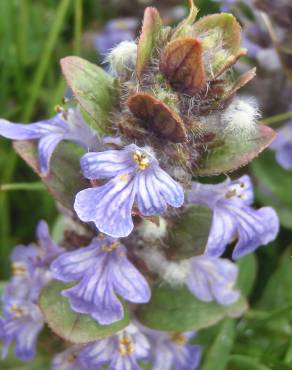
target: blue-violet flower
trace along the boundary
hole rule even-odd
[[[92,150],[97,148],[99,141],[98,137],[84,121],[78,109],[69,109],[67,112],[58,114],[53,118],[30,124],[20,124],[12,123],[4,119],[0,119],[0,135],[13,140],[38,140],[39,162],[41,172],[43,175],[47,175],[49,171],[50,160],[54,151],[59,143],[64,140],[68,140],[77,143],[86,149],[90,149]]]
[[[142,330],[147,337],[151,346],[151,354],[150,361],[153,365],[152,370],[172,370],[170,369],[179,370],[193,370],[197,369],[200,363],[202,348],[197,345],[192,345],[188,343],[190,339],[194,337],[195,333],[190,332],[184,333],[170,333],[153,330],[142,326]]]
[[[103,179],[112,179],[103,185],[83,190],[76,195],[75,203],[74,207],[77,214],[82,221],[87,222],[93,221],[98,229],[102,232],[113,237],[125,237],[130,234],[133,228],[132,213],[132,208],[135,200],[140,213],[144,216],[150,216],[165,213],[168,204],[177,208],[183,205],[184,199],[184,195],[182,187],[168,175],[165,171],[161,169],[155,157],[148,151],[133,144],[127,146],[122,150],[111,150],[103,152],[85,154],[81,159],[81,165],[84,176],[90,180]]]
[[[279,223],[278,216],[272,207],[263,207],[257,210],[253,209],[251,205],[253,202],[253,190],[250,177],[246,175],[235,181],[228,179],[224,182],[216,185],[207,185],[194,182],[189,197],[189,202],[193,204],[204,204],[209,206],[213,211],[213,219],[208,241],[205,254],[209,256],[218,257],[223,254],[228,244],[237,239],[232,258],[237,259],[254,251],[257,247],[267,244],[276,238],[279,228]]]
[[[108,370],[141,370],[141,368],[138,364],[138,360],[146,360],[149,356],[150,345],[146,337],[134,324],[130,324],[127,328],[111,337],[102,339],[86,346],[84,348],[80,353],[80,358],[88,368],[98,369],[105,365],[108,365]]]
[[[44,325],[43,315],[37,305],[28,301],[15,300],[5,301],[3,310],[4,312],[5,318],[0,317],[0,338],[3,343],[2,353],[2,357],[6,357],[10,345],[15,341],[15,353],[16,357],[24,361],[31,361],[35,355],[36,349],[36,343],[37,337]]]
[[[105,325],[110,324],[123,318],[123,306],[117,296],[118,295],[128,301],[136,303],[145,303],[149,301],[151,292],[147,282],[143,276],[127,258],[126,249],[120,242],[111,238],[101,236],[94,239],[88,247],[65,253],[59,257],[52,263],[51,268],[54,278],[65,282],[80,281],[73,287],[63,291],[63,295],[69,299],[72,309],[80,313],[89,314],[101,324]]]
[[[222,305],[229,305],[234,303],[240,298],[240,293],[235,288],[238,272],[238,268],[236,264],[228,260],[214,257],[199,256],[191,259],[191,268],[186,281],[189,290],[199,299],[206,302],[210,302],[215,300]]]

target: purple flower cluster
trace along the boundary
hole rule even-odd
[[[161,56],[169,63],[165,77],[161,71],[151,79],[148,75],[160,65],[156,60],[146,68],[141,57],[141,47],[134,42],[132,50],[125,44],[108,58],[110,64],[112,59],[119,67],[114,74],[126,96],[127,103],[121,98],[121,123],[115,107],[111,113],[119,121],[107,132],[121,131],[114,138],[100,137],[84,120],[78,108],[65,110],[51,119],[29,124],[17,124],[0,119],[0,135],[15,140],[37,140],[40,172],[44,177],[50,173],[51,158],[59,143],[64,140],[72,141],[87,150],[80,160],[80,185],[86,177],[90,186],[74,195],[74,207],[68,206],[70,217],[84,227],[87,243],[76,234],[76,244],[64,233],[64,245],[68,250],[55,244],[44,221],[40,222],[37,229],[38,245],[17,246],[11,256],[13,275],[3,292],[3,315],[0,319],[0,338],[3,343],[3,357],[7,354],[10,344],[15,343],[15,355],[26,362],[34,358],[37,338],[44,325],[44,317],[38,303],[41,291],[52,279],[71,284],[60,293],[68,299],[67,309],[82,315],[88,315],[100,325],[111,325],[123,319],[127,303],[132,322],[128,327],[112,335],[87,344],[81,343],[68,348],[53,358],[52,370],[90,370],[107,368],[111,370],[139,370],[143,362],[151,363],[154,370],[194,370],[198,368],[201,356],[201,347],[189,343],[195,333],[172,333],[156,331],[143,326],[135,320],[136,305],[148,303],[151,298],[151,286],[159,282],[180,288],[183,284],[198,300],[225,305],[234,304],[241,296],[237,289],[238,265],[230,260],[242,257],[271,242],[279,231],[279,221],[275,212],[271,207],[253,208],[253,190],[251,179],[246,175],[236,180],[228,179],[220,184],[208,185],[192,181],[195,166],[200,165],[202,145],[197,149],[195,128],[189,129],[191,117],[195,117],[191,111],[197,95],[189,102],[189,96],[179,96],[179,89],[175,88],[168,98],[163,88],[155,97],[148,92],[169,75],[175,79],[173,86],[185,89],[190,82],[196,85],[196,81],[183,81],[184,74],[176,73],[182,63],[188,77],[191,71],[187,49],[197,47],[197,59],[201,58],[201,43],[186,36],[180,46],[186,47],[184,61],[172,67],[172,56],[177,54],[177,48],[170,49]],[[168,254],[169,230],[193,205],[206,205],[214,214],[203,255],[189,254],[191,258],[180,260],[170,259]],[[120,41],[133,38],[137,20],[109,22],[104,33],[97,40],[97,48],[103,53]],[[288,168],[292,140],[284,131],[272,148],[277,151],[277,159]],[[147,44],[151,27],[155,27],[155,34],[159,34],[160,17],[152,7],[146,13],[141,41]],[[181,97],[181,105],[188,105],[188,117],[179,109],[172,109],[171,104],[176,104]],[[256,109],[246,104],[251,111],[253,132],[256,136]],[[216,111],[211,113],[216,124],[216,115],[225,115]],[[137,92],[135,100],[126,89]],[[126,50],[131,64],[130,69],[124,54]],[[86,62],[82,63],[82,72],[86,71]],[[91,93],[80,91],[89,99]],[[122,134],[128,129],[133,136]],[[157,44],[155,53],[164,45]],[[214,129],[215,138],[221,127]],[[172,35],[166,31],[163,39]],[[140,65],[135,72],[137,59]],[[143,68],[148,72],[142,77]],[[146,110],[140,116],[139,109]],[[220,125],[227,123],[220,119]],[[164,97],[160,102],[158,95]],[[187,22],[193,18],[192,13]],[[182,28],[178,33],[183,35]]]
[[[72,309],[79,313],[89,315],[104,326],[122,319],[124,312],[120,298],[132,303],[145,303],[149,301],[151,292],[147,281],[127,257],[127,248],[116,238],[129,236],[133,229],[132,213],[135,206],[135,212],[143,217],[165,214],[168,205],[179,209],[184,203],[184,189],[164,171],[150,148],[143,148],[130,144],[122,149],[86,153],[81,159],[81,168],[84,176],[91,181],[103,181],[101,185],[83,190],[77,194],[74,207],[79,218],[85,222],[93,222],[102,234],[92,240],[89,246],[64,253],[63,249],[54,244],[49,235],[47,226],[43,221],[39,224],[37,232],[39,246],[17,246],[11,256],[14,274],[3,293],[4,318],[1,319],[0,336],[4,344],[4,355],[12,341],[16,341],[16,355],[25,361],[33,359],[37,335],[43,326],[43,317],[36,303],[41,290],[53,278],[66,282],[76,282],[74,286],[63,291],[63,295],[68,298]],[[220,304],[227,305],[234,303],[239,297],[239,293],[235,288],[238,269],[232,262],[219,258],[225,251],[228,245],[236,241],[233,258],[239,258],[268,243],[275,238],[279,228],[278,219],[273,209],[266,207],[256,210],[251,207],[253,200],[253,190],[249,176],[244,176],[236,181],[227,180],[219,185],[205,185],[194,182],[188,195],[187,204],[206,204],[213,210],[213,219],[205,255],[190,259],[190,268],[185,281],[190,291],[199,299],[207,302],[215,300]],[[124,332],[118,335],[89,345],[77,351],[73,348],[56,357],[52,366],[66,369],[93,368],[107,363],[113,369],[138,369],[137,360],[149,358],[149,342],[154,343],[151,358],[155,369],[165,368],[188,369],[192,357],[193,368],[197,367],[200,355],[198,348],[189,345],[179,346],[164,333],[159,335],[147,332],[148,340],[136,329],[135,333]],[[39,153],[41,170],[47,173],[51,156],[56,145],[63,139],[71,140],[90,148],[100,148],[100,141],[84,123],[77,111],[69,111],[69,118],[59,115],[51,120],[28,125],[15,125],[4,120],[0,121],[1,135],[15,139],[39,139]],[[116,356],[111,355],[116,347]]]
[[[153,370],[170,370],[174,368],[176,370],[196,370],[199,364],[201,355],[201,347],[187,343],[193,337],[194,333],[168,333],[156,331],[146,328],[137,323],[132,323],[124,330],[111,337],[99,340],[83,346],[75,346],[56,356],[53,361],[52,370],[92,370],[107,366],[109,370],[142,370],[138,362],[150,362],[153,366]]]
[[[15,342],[15,355],[23,361],[31,361],[35,354],[37,336],[42,329],[44,324],[43,316],[37,304],[40,293],[43,287],[53,278],[49,269],[50,263],[64,251],[51,240],[49,233],[48,226],[44,221],[40,221],[37,228],[37,233],[38,245],[34,244],[27,246],[16,246],[11,256],[13,276],[10,281],[6,286],[2,297],[3,311],[4,317],[0,317],[0,338],[3,342],[2,357],[6,356],[11,343]]]

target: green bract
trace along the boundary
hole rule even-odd
[[[72,286],[58,282],[51,282],[43,291],[40,298],[39,304],[44,316],[45,321],[53,332],[63,339],[72,343],[79,344],[91,342],[98,339],[109,336],[119,331],[128,326],[130,320],[127,311],[125,311],[123,319],[111,325],[104,326],[100,325],[88,315],[82,315],[75,312],[70,308],[70,305],[67,299],[61,295],[61,291]]]

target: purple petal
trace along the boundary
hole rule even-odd
[[[147,282],[143,276],[129,261],[126,256],[126,251],[124,248],[123,252],[120,247],[113,257],[113,262],[111,265],[111,270],[110,274],[112,279],[115,291],[122,297],[126,300],[135,303],[144,303],[148,302],[150,298],[151,292],[150,288]]]
[[[97,250],[95,244],[85,248],[81,248],[74,251],[65,253],[60,256],[52,263],[50,268],[54,278],[61,281],[68,282],[76,280],[80,280],[86,272],[93,268],[96,263]]]
[[[80,350],[80,346],[76,345],[71,347],[65,351],[54,356],[52,362],[51,370],[94,370],[94,368],[89,368],[89,366],[84,366],[81,362],[79,354]]]
[[[188,344],[180,348],[180,355],[177,354],[175,360],[175,369],[178,370],[196,370],[199,366],[201,358],[202,350],[203,349],[199,346],[195,345],[188,345]]]
[[[142,370],[142,369],[138,364],[136,359],[134,355],[128,356],[122,356],[119,354],[117,354],[114,358],[109,367],[108,370]]]
[[[83,190],[76,195],[74,208],[79,218],[85,222],[94,222],[97,228],[102,232],[113,237],[125,237],[129,235],[133,228],[133,224],[131,214],[132,207],[134,202],[135,194],[134,182],[132,178],[128,177],[129,178],[116,178],[110,181],[106,184],[102,186]]]
[[[226,181],[220,184],[212,185],[205,184],[201,184],[197,182],[193,182],[191,190],[188,195],[188,202],[192,204],[200,204],[207,205],[212,209],[213,209],[219,198],[220,200],[222,196],[223,193],[224,195],[224,191],[226,188],[226,184],[229,183],[229,180]]]
[[[97,368],[109,362],[112,358],[113,354],[116,349],[116,341],[112,338],[105,338],[92,343],[87,345],[81,350],[80,355],[81,360],[84,365],[92,366],[93,368]]]
[[[153,369],[151,370],[158,370],[162,369],[167,370],[171,370],[173,365],[174,355],[173,351],[172,346],[168,346],[159,344],[161,345],[155,345],[152,350],[153,352]]]
[[[23,265],[28,265],[32,259],[33,260],[37,255],[37,246],[34,244],[28,245],[30,246],[19,245],[14,248],[10,257],[11,261],[14,262],[19,262],[25,264]]]
[[[40,168],[42,173],[46,175],[49,171],[49,167],[51,158],[54,151],[58,144],[63,140],[64,140],[64,134],[51,133],[53,134],[46,135],[40,138],[38,145],[39,155]]]
[[[201,266],[197,261],[198,260],[194,260],[191,273],[188,279],[187,284],[188,287],[193,294],[200,300],[205,302],[209,302],[213,301],[214,296],[213,298],[212,292],[209,285],[209,274],[204,265]]]
[[[40,221],[39,221],[37,226],[36,233],[37,238],[41,243],[46,244],[48,243],[48,240],[50,240],[50,236],[48,224],[43,220],[42,220]]]
[[[213,214],[213,218],[210,232],[207,245],[205,252],[205,255],[212,257],[217,257],[221,256],[224,252],[227,246],[232,240],[235,234],[236,230],[236,223],[234,217],[227,211],[218,207],[214,210]]]
[[[184,201],[184,195],[182,187],[176,182],[164,171],[157,165],[155,167],[140,173],[136,178],[137,188],[137,204],[140,211],[143,215],[149,216],[164,213],[168,204],[176,208],[181,207]]]
[[[109,325],[123,318],[123,306],[115,294],[112,285],[108,283],[112,280],[109,274],[109,270],[105,263],[101,263],[97,268],[94,274],[87,275],[81,282],[72,288],[64,291],[61,293],[69,299],[72,309],[80,313],[89,314],[102,325]]]
[[[81,166],[83,174],[85,177],[92,180],[97,179],[107,179],[111,178],[132,172],[134,168],[134,164],[131,156],[127,150],[110,150],[105,152],[89,153],[85,154],[81,159]]]
[[[15,301],[6,306],[4,311],[8,316],[4,319],[0,319],[0,339],[4,342],[3,353],[3,357],[7,355],[8,348],[12,342],[15,342],[15,356],[24,361],[31,361],[35,355],[36,349],[36,344],[37,336],[44,326],[42,315],[38,307],[31,303],[24,303]],[[16,305],[26,312],[26,313],[18,318],[14,317],[11,311],[11,307]]]
[[[238,241],[235,247],[232,257],[236,259],[253,252],[259,246],[268,244],[275,239],[279,231],[279,220],[277,215],[273,208],[268,207],[264,207],[258,210],[255,210],[249,207],[239,208],[233,207],[232,212],[235,217],[238,224]]]
[[[287,170],[291,170],[292,168],[292,142],[291,144],[287,144],[285,145],[276,152],[276,159],[281,166],[285,169]]]
[[[192,258],[192,269],[187,282],[188,287],[195,296],[201,300],[207,302],[215,300],[220,304],[225,305],[231,305],[239,299],[239,292],[234,289],[236,282],[238,271],[237,265],[228,260],[216,258],[210,258],[203,256]]]
[[[37,124],[20,124],[12,123],[6,120],[2,119],[0,119],[0,135],[13,140],[31,140],[38,139],[42,136],[42,132],[40,128],[40,124],[36,123]]]

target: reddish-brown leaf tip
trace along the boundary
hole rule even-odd
[[[205,72],[202,60],[202,45],[200,40],[193,38],[186,37],[176,39],[168,44],[161,55],[159,68],[162,73],[166,77],[173,88],[189,95],[194,95],[204,88],[206,83]]]
[[[147,127],[149,129],[159,134],[163,137],[169,140],[177,143],[180,142],[185,142],[187,138],[186,130],[183,122],[176,112],[175,112],[163,102],[154,97],[148,93],[137,93],[129,98],[128,103],[129,108],[133,115],[141,120]]]

